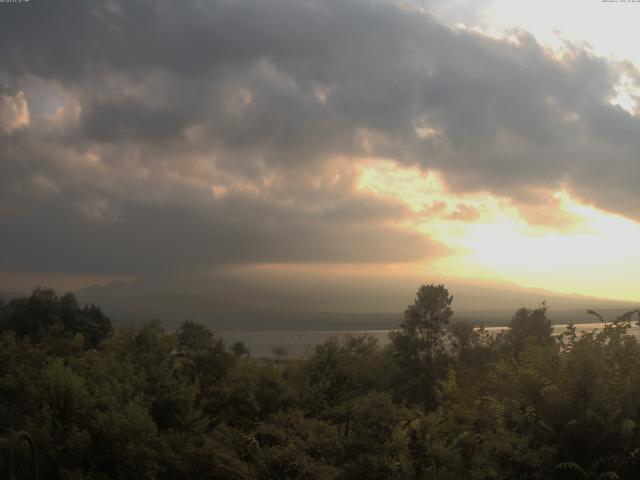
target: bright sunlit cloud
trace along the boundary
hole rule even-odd
[[[553,202],[541,207],[555,210],[548,217],[560,215],[568,220],[566,225],[534,223],[523,214],[524,209],[509,200],[485,193],[459,195],[447,192],[446,186],[435,172],[421,173],[416,169],[396,167],[386,161],[369,161],[363,168],[359,187],[383,196],[389,196],[403,200],[416,214],[409,222],[414,227],[453,249],[454,254],[434,261],[430,266],[446,274],[500,280],[508,280],[530,287],[545,288],[562,292],[634,300],[639,297],[637,286],[640,282],[640,224],[618,215],[611,214],[581,203],[567,192],[553,192]],[[460,215],[460,210],[472,211],[475,215]]]
[[[525,31],[534,35],[537,41],[553,50],[560,56],[568,43],[579,45],[597,55],[630,62],[636,66],[640,66],[640,53],[637,47],[637,27],[640,20],[640,2],[603,2],[599,0],[564,0],[559,2],[551,0],[539,0],[534,2],[527,0],[489,0],[482,2],[452,2],[454,7],[448,2],[443,2],[433,10],[433,14],[456,28],[474,32],[496,38],[513,38],[516,31]],[[625,76],[616,88],[616,96],[611,99],[611,103],[620,106],[631,113],[636,113],[636,99],[639,93],[638,86]]]
[[[449,2],[444,2],[434,10],[435,15],[451,23],[463,22],[476,23],[485,30],[502,31],[516,28],[530,32],[540,41],[551,46],[560,46],[566,40],[577,43],[586,43],[600,54],[617,56],[640,64],[640,55],[635,42],[631,41],[637,34],[637,26],[640,15],[640,4],[636,2],[603,2],[599,0],[564,0],[560,2],[551,0],[539,0],[534,2],[527,0],[489,0],[478,2],[457,2],[465,4],[465,8],[449,9]]]

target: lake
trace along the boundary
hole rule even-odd
[[[344,337],[348,335],[361,335],[366,334],[377,339],[380,347],[389,343],[388,335],[391,330],[355,330],[351,331],[339,330],[325,330],[321,331],[218,331],[229,345],[238,340],[243,342],[250,350],[252,357],[274,357],[272,349],[276,347],[284,349],[286,358],[302,358],[315,347],[332,337]],[[604,323],[587,323],[585,324],[575,324],[578,334],[604,328]],[[633,325],[628,332],[640,339],[640,327]],[[504,330],[508,327],[484,327],[487,332],[499,332]],[[566,325],[554,325],[554,334],[558,334],[566,329]]]

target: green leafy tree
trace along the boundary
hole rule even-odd
[[[241,357],[249,357],[250,355],[250,351],[249,349],[244,342],[240,341],[235,341],[231,347],[231,350],[236,356]]]
[[[4,320],[0,323],[0,327],[14,331],[17,337],[28,339],[33,342],[49,341],[53,338],[65,337],[70,339],[78,335],[84,348],[95,348],[111,334],[112,328],[110,319],[95,305],[80,307],[74,295],[69,293],[59,298],[52,289],[36,288],[29,297],[14,299],[2,309]]]
[[[31,295],[0,306],[0,380],[0,478],[10,477],[6,457],[13,430],[28,430],[39,446],[42,477],[53,480],[178,479],[290,480],[295,479],[431,479],[448,480],[613,478],[635,480],[640,470],[640,343],[629,330],[638,312],[633,311],[582,335],[572,323],[562,336],[553,336],[545,307],[517,310],[507,333],[494,335],[464,323],[452,323],[451,296],[443,286],[422,286],[389,346],[379,347],[371,336],[332,337],[302,358],[248,358],[238,345],[227,350],[224,340],[205,326],[187,321],[175,332],[165,330],[158,321],[113,330],[97,307],[82,307],[70,293],[59,298],[52,290],[38,289]]]
[[[187,354],[204,350],[210,347],[216,339],[212,331],[208,329],[205,325],[190,320],[182,323],[177,332],[176,339],[178,350],[182,353]]]
[[[517,310],[509,325],[510,329],[508,334],[508,338],[516,352],[521,351],[524,347],[525,343],[529,340],[541,345],[547,345],[553,342],[553,328],[551,322],[547,316],[548,307],[544,301],[541,306],[535,309],[521,308]]]
[[[394,356],[404,374],[400,380],[406,397],[409,401],[422,402],[429,407],[433,402],[433,387],[436,381],[446,370],[446,346],[444,340],[445,329],[448,325],[453,314],[451,307],[453,298],[443,285],[423,285],[418,290],[413,304],[408,306],[399,330],[391,333]]]

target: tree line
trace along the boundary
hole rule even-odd
[[[37,289],[29,296],[0,304],[0,477],[8,477],[12,432],[28,431],[38,447],[41,478],[77,480],[190,479],[276,480],[311,479],[636,479],[640,468],[640,344],[627,330],[640,318],[636,309],[595,330],[579,336],[574,325],[554,336],[546,305],[516,311],[507,331],[491,335],[466,323],[453,321],[452,297],[443,285],[423,285],[384,348],[368,335],[329,339],[302,359],[252,358],[243,343],[228,344],[205,325],[187,320],[176,332],[165,331],[158,320],[136,327],[114,328],[98,306],[80,306],[72,294],[57,296],[52,290]]]

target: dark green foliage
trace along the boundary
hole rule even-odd
[[[509,325],[510,329],[508,336],[509,341],[514,347],[516,352],[521,351],[528,340],[533,341],[541,345],[546,345],[553,342],[552,334],[553,330],[550,320],[546,316],[547,310],[547,306],[544,302],[539,308],[533,310],[525,308],[521,308],[516,312]]]
[[[287,413],[279,413],[271,417],[269,422],[262,423],[258,426],[256,437],[263,456],[263,462],[262,470],[258,478],[262,479],[277,480],[312,479],[325,480],[340,478],[340,471],[335,465],[341,456],[341,449],[337,430],[331,425],[326,422],[306,417],[299,411],[292,411]]]
[[[35,343],[46,339],[52,344],[58,343],[53,339],[70,338],[79,335],[85,348],[94,348],[111,333],[111,322],[102,312],[99,308],[93,305],[80,308],[73,294],[69,293],[59,298],[53,290],[37,288],[29,297],[11,300],[7,305],[2,307],[2,313],[0,317],[0,327],[7,330],[12,330],[19,339],[26,338]]]
[[[176,335],[176,344],[177,348],[181,353],[186,354],[202,351],[212,346],[216,340],[214,334],[203,325],[192,321],[186,321],[179,328]]]
[[[394,357],[401,370],[398,388],[404,399],[412,403],[423,403],[428,409],[433,403],[433,388],[437,379],[443,375],[446,369],[448,359],[445,340],[446,329],[453,314],[451,306],[453,298],[443,285],[423,285],[418,291],[413,305],[408,306],[399,330],[391,333]]]
[[[246,345],[242,342],[240,341],[236,341],[231,347],[231,351],[236,355],[240,357],[249,357],[250,355],[250,351]]]
[[[288,480],[301,479],[371,480],[402,479],[478,480],[499,479],[636,479],[640,468],[640,344],[626,332],[639,311],[632,311],[596,331],[579,336],[573,324],[561,335],[553,336],[546,306],[516,311],[509,331],[494,336],[463,323],[450,322],[452,298],[443,286],[422,286],[388,348],[382,348],[368,335],[329,339],[303,359],[292,359],[281,353],[275,360],[249,358],[245,345],[226,346],[225,341],[200,323],[186,322],[175,332],[166,332],[158,321],[112,331],[108,320],[97,307],[80,307],[72,295],[58,297],[51,290],[37,289],[31,296],[0,305],[0,478],[8,478],[7,455],[12,431],[29,430],[39,447],[42,478],[75,480],[144,479]]]

